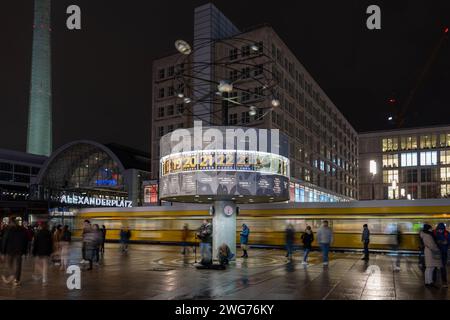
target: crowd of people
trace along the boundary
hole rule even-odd
[[[66,270],[69,265],[70,244],[72,240],[72,234],[68,225],[55,225],[50,230],[47,222],[40,222],[31,227],[25,220],[22,224],[15,217],[10,217],[8,223],[0,223],[0,260],[6,265],[6,273],[1,276],[3,281],[14,286],[20,286],[22,267],[22,259],[33,257],[34,261],[33,279],[42,281],[43,286],[47,284],[50,263],[54,269]],[[448,249],[450,238],[449,234],[444,223],[439,223],[434,230],[430,224],[424,224],[419,236],[421,244],[419,262],[423,264],[424,277],[426,286],[436,287],[439,279],[442,287],[447,288],[447,273]],[[104,225],[92,224],[89,220],[85,220],[83,225],[81,250],[82,256],[81,265],[87,264],[86,270],[92,270],[94,265],[98,265],[103,254],[107,231]],[[329,225],[328,221],[323,221],[321,226],[314,235],[311,226],[306,226],[300,237],[303,249],[302,265],[307,266],[309,253],[315,240],[320,248],[323,266],[328,266],[329,260],[329,251],[333,241],[333,232]],[[208,267],[213,266],[213,230],[212,223],[206,218],[194,236],[200,241],[200,251],[201,259],[199,265]],[[296,232],[292,224],[288,224],[285,231],[286,253],[287,260],[291,261],[295,252]],[[227,244],[223,243],[217,246],[217,259],[221,267],[225,268],[236,255]],[[246,224],[242,224],[242,228],[240,232],[240,246],[243,253],[241,257],[247,260],[249,247],[250,229]],[[363,224],[361,239],[364,255],[362,259],[368,261],[369,257],[370,231],[367,224]],[[125,227],[120,230],[120,248],[123,253],[127,253],[131,234],[131,230]],[[189,226],[185,224],[182,231],[182,254],[188,254],[189,234]],[[395,251],[400,250],[401,234],[398,229]],[[399,260],[400,254],[397,252],[397,261],[393,269],[399,271]]]
[[[6,265],[6,274],[2,274],[2,280],[7,284],[11,284],[15,287],[20,286],[21,282],[22,268],[22,262],[24,255],[25,258],[34,257],[34,269],[32,277],[37,280],[42,280],[42,284],[46,286],[48,279],[49,259],[55,267],[59,266],[61,270],[65,270],[68,264],[69,250],[69,245],[71,241],[71,232],[67,225],[63,226],[59,225],[53,227],[50,232],[47,222],[40,222],[31,227],[26,221],[21,224],[15,217],[10,217],[8,223],[2,223],[0,227],[0,249],[1,259]]]

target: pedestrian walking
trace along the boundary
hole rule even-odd
[[[25,255],[27,251],[28,240],[27,235],[24,228],[17,223],[16,219],[12,217],[7,228],[6,229],[2,239],[2,252],[6,257],[6,261],[8,269],[6,277],[2,275],[2,280],[6,283],[12,283],[14,287],[20,286],[21,275],[22,269],[22,255]]]
[[[189,228],[187,223],[186,222],[183,226],[182,235],[182,244],[183,248],[182,253],[184,256],[188,251],[188,242],[189,232]]]
[[[309,263],[307,262],[309,253],[311,251],[312,247],[312,243],[314,240],[314,235],[310,226],[307,226],[305,231],[303,235],[301,237],[303,243],[304,251],[304,255],[302,264],[305,265],[306,265]]]
[[[294,244],[295,240],[295,230],[292,224],[288,224],[285,231],[286,249],[286,257],[290,260],[292,259],[293,249]]]
[[[27,235],[27,241],[28,239],[27,248],[27,255],[31,255],[32,253],[32,246],[34,234],[34,232],[33,230],[27,221],[23,221],[23,226]]]
[[[102,235],[102,239],[100,249],[101,254],[104,255],[105,247],[104,249],[106,238],[107,229],[106,229],[105,225],[102,225],[101,231]]]
[[[86,241],[85,250],[85,257],[89,264],[89,266],[86,270],[92,270],[94,261],[98,262],[97,260],[98,250],[100,243],[100,232],[98,228],[98,225],[94,225],[85,235],[85,243]]]
[[[69,251],[71,240],[71,235],[72,235],[68,225],[63,226],[62,234],[60,243],[61,249],[61,265],[60,270],[66,270],[68,266]]]
[[[369,260],[369,250],[370,236],[370,232],[367,224],[364,224],[362,233],[361,240],[363,242],[364,246],[364,257],[361,259],[364,260]]]
[[[128,244],[131,237],[131,231],[127,228],[123,228],[122,230],[121,228],[120,235],[121,251],[124,252],[128,252]]]
[[[447,269],[446,269],[448,257],[448,252],[450,237],[449,239],[449,234],[444,223],[439,223],[437,227],[433,232],[434,238],[440,251],[441,263],[440,272],[441,270],[441,277],[442,287],[446,288],[448,287],[447,276]]]
[[[425,264],[426,268],[425,273],[425,286],[434,286],[433,281],[433,272],[435,268],[441,268],[442,263],[441,258],[440,250],[433,237],[432,226],[428,224],[424,224],[423,229],[420,233],[420,237],[422,238],[424,245]]]
[[[60,243],[62,235],[62,227],[61,225],[57,225],[52,235],[53,251],[52,256],[52,260],[55,266],[59,266],[61,262],[61,248]]]
[[[250,230],[246,224],[244,224],[243,223],[242,228],[240,235],[240,241],[241,247],[243,251],[243,255],[240,257],[244,258],[248,258],[248,242]]]
[[[323,221],[322,225],[319,229],[317,233],[317,239],[322,252],[323,262],[323,266],[328,266],[329,262],[329,256],[328,258],[329,250],[330,246],[333,241],[333,233],[330,227],[329,226],[328,221]]]
[[[196,235],[200,240],[200,250],[202,259],[201,260],[200,264],[206,266],[208,266],[212,264],[212,234],[213,230],[212,225],[209,221],[205,219],[203,222]]]
[[[86,255],[86,246],[87,242],[86,238],[91,231],[91,224],[89,220],[85,220],[83,224],[82,239],[82,259],[80,263],[85,263],[87,262]]]
[[[98,224],[94,224],[93,226],[94,240],[93,249],[94,247],[93,258],[93,262],[98,265],[99,264],[100,250],[101,244],[103,240],[103,235]]]
[[[48,261],[53,251],[53,237],[48,228],[46,223],[43,222],[39,224],[38,228],[33,245],[32,253],[35,258],[34,273],[33,278],[36,280],[42,278],[42,284],[46,286],[48,279]]]

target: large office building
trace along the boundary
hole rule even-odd
[[[413,128],[363,133],[359,135],[360,200],[381,199],[412,199],[445,198],[450,197],[450,126],[438,126],[434,127]]]
[[[202,59],[222,62],[209,64],[203,76],[208,77],[213,87],[223,80],[231,82],[241,89],[230,93],[236,101],[246,105],[249,101],[256,109],[252,115],[247,106],[236,104],[229,106],[227,113],[219,112],[217,104],[204,102],[193,105],[187,103],[176,94],[181,90],[176,80],[177,76],[189,62],[180,52],[155,60],[153,64],[152,147],[152,176],[157,180],[159,173],[159,145],[161,136],[181,127],[193,127],[193,121],[199,119],[210,125],[221,125],[225,124],[244,127],[276,128],[288,136],[291,179],[291,201],[346,201],[358,198],[358,137],[357,133],[277,33],[269,26],[265,25],[241,32],[211,3],[195,9],[194,28],[194,39],[203,39],[207,36],[220,41],[212,41],[210,46],[198,46],[194,40],[192,57],[187,58],[195,61]],[[277,84],[274,88],[274,95],[280,103],[278,107],[271,107],[271,99],[257,99],[265,89],[260,79],[273,78]],[[183,91],[183,96],[196,98],[205,88],[196,83],[198,77],[194,76],[190,87],[192,92]],[[227,69],[222,68],[223,63],[227,64]]]

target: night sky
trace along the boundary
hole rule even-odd
[[[264,23],[270,24],[286,43],[357,131],[377,130],[396,127],[386,119],[391,114],[395,114],[388,102],[392,96],[397,100],[396,108],[403,107],[416,86],[403,126],[416,126],[450,124],[450,56],[449,39],[444,40],[436,51],[445,26],[450,24],[450,1],[319,1],[228,1],[212,1],[241,29]],[[53,126],[54,148],[76,139],[92,139],[103,143],[116,142],[149,152],[151,119],[151,65],[154,58],[173,52],[175,39],[192,39],[194,8],[207,1],[165,0],[130,0],[126,1],[96,0],[52,0]],[[25,151],[31,59],[33,0],[8,0],[2,2],[0,12],[0,147]],[[72,4],[80,5],[82,12],[82,31],[71,31],[66,28],[66,7]],[[381,7],[382,29],[373,31],[366,28],[366,7],[374,3]]]

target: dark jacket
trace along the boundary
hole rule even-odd
[[[287,228],[286,231],[286,242],[287,244],[291,244],[292,245],[294,243],[295,239],[295,230],[292,228]]]
[[[362,236],[361,241],[365,242],[369,242],[370,240],[370,232],[368,228],[364,228],[362,234]]]
[[[53,246],[53,241],[52,236],[49,230],[45,229],[38,231],[35,236],[33,247],[33,251],[32,252],[33,256],[50,256],[52,252]]]
[[[71,242],[71,231],[67,230],[62,232],[61,241],[70,242]]]
[[[212,243],[212,232],[213,232],[211,223],[206,223],[208,224],[202,224],[198,233],[197,234],[198,238],[200,239],[202,243]]]
[[[20,226],[13,226],[7,228],[3,237],[2,242],[2,253],[9,255],[23,255],[27,253],[28,239],[27,234],[24,228]]]
[[[123,228],[120,232],[120,240],[123,241],[128,242],[131,237],[131,233],[130,230],[123,230]]]
[[[314,235],[312,231],[310,234],[309,234],[305,232],[301,237],[304,247],[304,249],[311,249],[312,243],[314,240]]]

